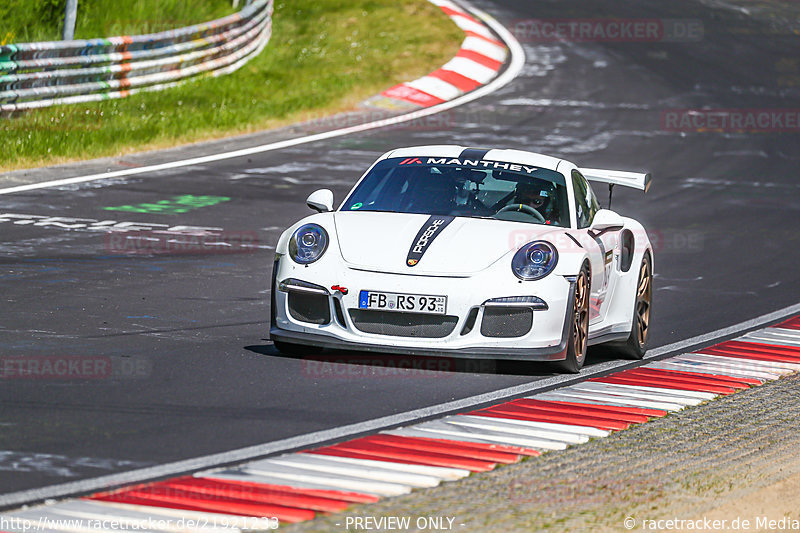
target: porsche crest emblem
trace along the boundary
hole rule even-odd
[[[418,260],[416,259],[408,259],[407,263],[409,266],[413,266],[417,264],[418,262]]]

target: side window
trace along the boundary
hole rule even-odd
[[[600,208],[599,203],[589,183],[583,176],[579,174],[580,178],[586,186],[587,196],[587,203],[589,207],[589,219],[588,224],[591,224],[597,212]]]
[[[590,226],[590,207],[587,201],[587,184],[581,175],[575,170],[573,170],[572,175],[574,197],[575,201],[576,219],[578,228],[584,228]]]
[[[576,209],[576,217],[578,228],[584,228],[589,227],[596,213],[599,209],[599,205],[595,196],[590,186],[586,180],[577,170],[573,170],[572,175]]]

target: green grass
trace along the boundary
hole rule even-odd
[[[236,11],[229,0],[79,0],[76,20],[75,39],[82,39],[157,32],[223,17]],[[0,4],[0,44],[60,40],[63,22],[66,0],[3,0]]]
[[[262,53],[237,72],[217,78],[205,78],[165,91],[135,95],[123,100],[54,107],[0,118],[0,136],[3,146],[0,157],[0,171],[65,162],[71,160],[116,155],[260,130],[348,109],[365,98],[399,82],[414,79],[442,65],[455,54],[464,34],[437,8],[424,0],[276,0],[272,41]],[[229,1],[195,0],[191,14],[204,13],[203,20],[226,14],[223,8]],[[178,8],[179,0],[140,0],[135,4],[154,3],[174,6],[166,15],[149,14],[151,20],[189,15]],[[112,0],[81,0],[78,7],[89,12],[89,6]],[[128,11],[120,18],[148,15],[145,8]],[[114,26],[114,21],[86,23],[86,27]],[[196,21],[188,18],[178,26]]]

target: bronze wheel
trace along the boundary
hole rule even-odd
[[[620,352],[626,357],[634,359],[642,359],[646,351],[646,345],[649,334],[652,303],[652,293],[653,279],[652,266],[649,254],[645,254],[639,270],[636,293],[634,312],[630,336],[624,344],[620,345]]]
[[[644,260],[641,265],[637,290],[636,319],[638,323],[637,332],[637,339],[640,345],[644,346],[647,340],[652,296],[652,276],[650,264],[648,260]]]
[[[574,301],[573,347],[578,364],[582,366],[585,359],[587,340],[589,316],[589,288],[588,277],[585,271],[582,271],[577,278]]]
[[[589,318],[590,282],[590,275],[588,266],[584,265],[575,281],[572,305],[572,316],[569,326],[569,340],[566,351],[566,358],[558,364],[561,369],[571,373],[578,373],[584,364],[586,356]]]

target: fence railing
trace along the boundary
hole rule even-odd
[[[0,46],[0,112],[10,112],[62,104],[80,103],[125,97],[138,92],[159,90],[174,86],[196,76],[216,76],[232,72],[260,53],[266,45],[271,35],[273,0],[256,0],[237,13],[214,21],[152,34],[98,39],[13,44]]]

